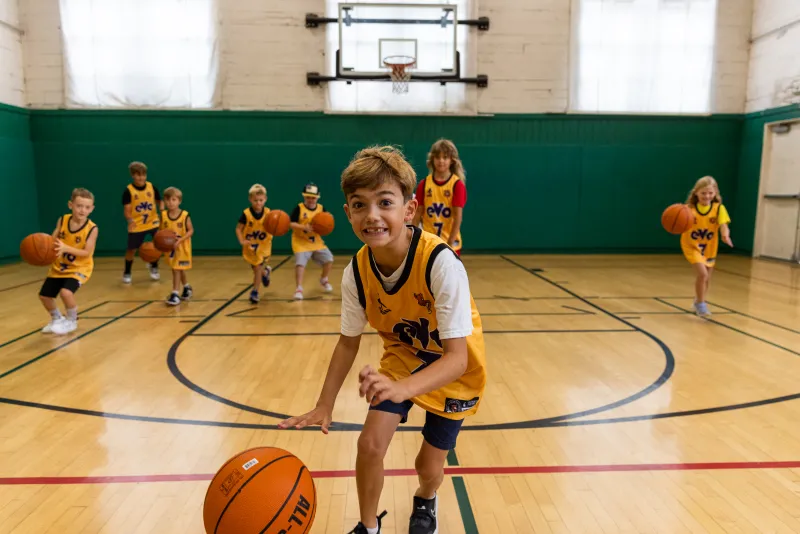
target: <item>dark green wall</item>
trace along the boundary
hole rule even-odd
[[[3,202],[4,224],[5,229],[0,235],[0,260],[19,258],[19,243],[27,234],[39,231],[39,221],[37,209],[37,192],[34,168],[34,158],[29,127],[29,111],[0,104],[0,198]],[[50,232],[52,227],[45,230]]]
[[[346,223],[338,183],[340,175],[355,151],[371,143],[401,144],[422,179],[427,149],[439,136],[455,140],[465,163],[469,196],[463,227],[466,250],[597,251],[676,249],[678,240],[660,229],[660,213],[666,205],[683,200],[696,179],[708,173],[718,178],[729,206],[735,206],[742,125],[741,116],[681,117],[534,115],[482,117],[417,117],[325,115],[318,113],[229,112],[37,111],[30,116],[39,189],[40,222],[47,227],[61,214],[71,187],[84,186],[96,193],[97,205],[93,218],[100,226],[100,252],[122,251],[126,230],[122,216],[121,193],[129,181],[126,164],[135,159],[148,163],[151,180],[161,189],[173,185],[184,190],[184,207],[192,213],[196,229],[195,250],[237,252],[234,228],[240,212],[248,205],[247,192],[252,183],[261,182],[268,188],[268,207],[290,211],[299,200],[303,183],[314,180],[322,188],[322,201],[337,218],[337,228],[327,241],[334,250],[354,250],[359,244]],[[276,252],[290,249],[288,236],[276,239]]]
[[[758,196],[761,168],[765,125],[772,122],[793,119],[800,119],[800,105],[794,105],[745,115],[740,147],[739,171],[737,181],[736,196],[738,200],[735,213],[731,213],[732,224],[731,226],[732,238],[736,246],[740,243],[750,251],[753,247]]]

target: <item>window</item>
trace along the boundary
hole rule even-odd
[[[333,112],[380,112],[473,113],[476,108],[474,87],[461,83],[450,83],[443,85],[433,82],[410,83],[408,93],[399,95],[393,94],[391,81],[355,81],[349,85],[343,81],[327,82],[326,110]],[[361,61],[368,61],[378,67],[379,40],[387,37],[385,24],[358,24],[356,40],[345,38],[344,46],[350,46],[351,57],[358,55]],[[460,54],[461,77],[475,76],[475,57],[467,48],[472,44],[470,32],[475,31],[466,26],[457,26],[456,46]],[[405,37],[418,39],[418,53],[431,55],[441,51],[443,43],[432,42],[430,25],[408,25],[402,28]],[[349,1],[340,3],[446,4],[456,5],[460,20],[472,18],[472,0],[361,0]],[[327,74],[334,75],[336,71],[336,53],[339,48],[339,23],[327,24],[326,42]],[[409,6],[382,12],[381,17],[431,19],[431,9],[419,9]],[[339,0],[326,0],[326,16],[339,19]],[[398,29],[399,25],[392,25],[392,29]]]
[[[601,112],[710,113],[715,35],[717,0],[575,0],[576,12],[573,27],[573,74],[571,108],[576,111]]]
[[[66,102],[72,107],[210,108],[214,106],[218,96],[217,86],[218,54],[216,0],[60,0],[65,63]]]

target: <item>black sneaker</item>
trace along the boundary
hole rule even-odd
[[[438,494],[432,499],[425,499],[415,496],[413,500],[413,507],[414,509],[410,518],[409,530],[409,534],[438,534],[438,523],[437,519],[438,507]]]
[[[177,292],[172,292],[166,300],[166,304],[170,305],[171,306],[176,306],[180,304],[180,298]]]
[[[367,534],[368,532],[367,528],[363,525],[360,521],[355,528],[347,534]],[[382,518],[387,515],[387,511],[383,511],[377,518],[378,528],[378,533],[382,532],[381,531],[381,526]]]
[[[264,268],[264,272],[262,275],[262,284],[264,288],[268,287],[270,284],[271,267],[269,266],[265,266]]]
[[[189,300],[193,295],[193,291],[191,286],[187,284],[187,285],[184,286],[183,291],[181,297],[182,300]]]

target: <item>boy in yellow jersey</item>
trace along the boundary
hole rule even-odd
[[[303,202],[298,205],[290,216],[290,226],[293,230],[292,239],[292,248],[295,255],[296,265],[296,282],[297,286],[294,298],[298,300],[303,300],[303,286],[304,272],[308,261],[312,259],[322,266],[322,272],[320,283],[324,291],[329,292],[333,289],[328,279],[334,259],[332,253],[326,246],[321,236],[314,232],[310,222],[316,214],[326,211],[323,205],[318,203],[320,195],[318,187],[313,183],[308,183],[302,191]]]
[[[331,360],[325,382],[315,408],[304,415],[280,422],[280,428],[320,425],[326,435],[330,427],[335,400],[358,353],[363,328],[369,323],[383,339],[384,351],[378,371],[368,365],[359,372],[360,394],[371,405],[358,442],[356,474],[361,520],[351,533],[372,534],[380,532],[382,516],[376,517],[383,481],[383,459],[397,426],[407,420],[407,414],[414,404],[426,411],[422,445],[415,462],[419,480],[409,527],[409,534],[432,534],[438,532],[437,491],[443,480],[446,455],[453,448],[464,419],[478,411],[486,383],[485,351],[481,319],[470,292],[467,274],[458,256],[440,237],[409,225],[418,206],[412,195],[416,181],[415,173],[399,151],[391,147],[375,147],[361,150],[342,174],[342,188],[347,200],[345,211],[356,235],[365,244],[345,270],[342,281],[341,335]]]
[[[181,299],[186,300],[190,299],[193,293],[192,288],[187,279],[186,271],[192,268],[192,257],[191,238],[194,232],[193,226],[188,211],[181,209],[182,193],[178,188],[168,187],[164,192],[164,199],[167,209],[161,213],[161,229],[173,230],[178,237],[173,249],[170,253],[167,260],[172,270],[173,277],[173,291],[166,300],[166,304],[174,306],[180,304]]]
[[[728,246],[733,247],[730,235],[729,224],[731,220],[722,200],[717,183],[713,177],[707,176],[698,180],[689,195],[686,203],[691,208],[694,219],[692,228],[681,235],[681,247],[685,257],[694,268],[696,276],[695,290],[696,296],[693,306],[696,314],[702,316],[710,316],[711,313],[705,300],[718,251],[720,236]]]
[[[145,164],[140,162],[131,162],[128,167],[133,182],[127,186],[123,194],[122,202],[125,216],[128,226],[128,233],[127,248],[125,258],[125,268],[122,281],[127,284],[131,283],[132,278],[131,271],[135,252],[144,242],[147,236],[153,237],[159,228],[160,224],[158,214],[165,208],[158,189],[151,182],[147,181],[147,168]],[[158,260],[149,265],[151,280],[159,280]]]
[[[94,195],[84,188],[75,188],[68,205],[72,213],[64,215],[58,219],[53,235],[57,255],[40,290],[39,296],[46,310],[50,313],[51,321],[43,328],[42,332],[64,335],[77,329],[78,312],[75,294],[91,277],[94,265],[93,258],[98,232],[97,225],[88,218],[94,209]],[[66,318],[62,315],[56,304],[56,298],[60,295],[65,306]]]
[[[250,302],[256,304],[260,301],[259,292],[262,283],[265,288],[270,284],[271,268],[268,264],[271,256],[273,236],[266,231],[267,216],[270,210],[265,207],[267,196],[266,188],[260,184],[254,184],[249,191],[250,207],[244,210],[239,219],[236,229],[236,235],[242,247],[242,255],[245,261],[251,266],[254,275],[253,282],[253,288],[250,294]]]
[[[432,146],[428,156],[427,165],[431,173],[419,183],[415,196],[419,204],[414,220],[415,227],[422,220],[424,230],[438,235],[450,245],[460,257],[463,243],[460,230],[463,218],[463,209],[466,205],[467,195],[465,184],[465,173],[456,147],[450,140],[441,139]]]

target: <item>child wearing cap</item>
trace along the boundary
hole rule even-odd
[[[298,204],[290,216],[291,221],[290,226],[293,231],[292,238],[292,248],[295,255],[296,267],[296,282],[297,286],[294,296],[296,300],[303,300],[303,279],[306,265],[311,258],[322,266],[322,275],[320,279],[320,283],[325,292],[331,292],[333,288],[329,282],[329,276],[334,259],[332,253],[326,246],[320,235],[315,232],[311,226],[311,222],[314,216],[327,210],[318,201],[320,195],[318,186],[313,183],[307,183],[302,192],[303,202]]]

